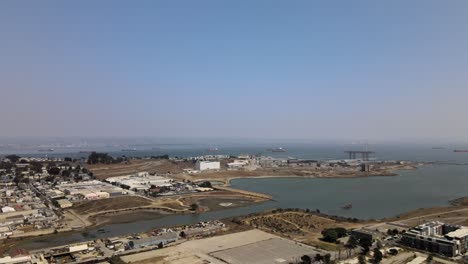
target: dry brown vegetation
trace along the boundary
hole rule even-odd
[[[89,214],[102,212],[111,210],[115,210],[147,206],[151,204],[150,200],[141,197],[135,196],[120,196],[118,197],[98,200],[88,201],[77,203],[73,208],[74,211],[79,214]]]
[[[162,174],[169,173],[173,174],[182,173],[184,168],[185,169],[189,168],[193,169],[195,165],[191,162],[178,162],[167,160],[162,159],[160,160],[131,160],[125,163],[115,164],[99,164],[87,165],[87,168],[99,179],[105,179],[111,177],[129,175],[138,172],[146,171],[150,173],[155,173]]]
[[[271,212],[243,218],[240,221],[247,225],[280,235],[280,236],[284,236],[309,244],[329,249],[335,247],[336,245],[324,242],[320,240],[321,236],[321,232],[325,229],[332,228],[341,227],[349,229],[358,227],[363,225],[363,223],[357,223],[353,222],[336,220],[312,213],[301,211],[285,211],[279,212],[273,211]]]

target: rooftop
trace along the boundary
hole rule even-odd
[[[460,238],[468,236],[468,229],[467,227],[463,227],[461,228],[451,232],[447,233],[446,236],[452,238]]]

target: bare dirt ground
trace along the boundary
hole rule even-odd
[[[142,197],[136,196],[119,196],[119,197],[97,200],[87,201],[78,203],[73,206],[73,210],[77,213],[83,215],[95,213],[112,210],[116,210],[129,208],[136,207],[146,206],[152,204],[151,200]]]
[[[146,171],[150,173],[154,173],[163,174],[169,173],[173,174],[182,173],[184,169],[194,169],[194,163],[190,162],[178,162],[166,160],[162,159],[163,160],[132,160],[127,163],[115,164],[103,164],[85,165],[98,179],[102,180],[111,177],[130,175],[139,172]]]

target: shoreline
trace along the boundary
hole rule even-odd
[[[412,220],[419,221],[423,218],[425,219],[438,218],[439,215],[449,215],[463,211],[468,212],[468,204],[464,204],[462,205],[451,205],[444,207],[433,207],[421,208],[400,213],[394,216],[376,219],[363,219],[353,218],[354,221],[358,220],[359,223],[370,224],[400,223]],[[16,244],[33,243],[40,241],[44,241],[55,236],[79,234],[85,234],[91,230],[107,224],[119,224],[133,222],[131,221],[124,220],[115,222],[109,221],[105,221],[98,224],[94,224],[83,229],[77,230],[69,230],[57,233],[43,234],[38,236],[28,237],[12,237],[11,240]],[[295,208],[274,208],[250,214],[231,217],[225,217],[218,219],[223,221],[254,216],[262,215],[276,210],[281,211],[295,211]],[[148,219],[156,219],[168,216],[180,215],[188,215],[186,214],[159,214],[153,210],[146,210],[138,209],[135,216],[141,220],[148,220],[143,217],[142,219],[140,214],[148,214]],[[311,211],[310,213],[319,216],[335,220],[340,220],[351,221],[350,217],[315,212]],[[177,224],[164,226],[166,228],[177,226]],[[73,244],[84,242],[82,241],[77,241],[73,242],[68,243]],[[136,233],[143,233],[153,229],[148,229],[148,230]],[[465,196],[457,199],[468,199]],[[122,215],[129,215],[127,212],[123,212]],[[307,209],[299,209],[299,211],[304,211]],[[41,248],[32,246],[37,250]],[[107,236],[111,238],[115,236]],[[90,242],[93,239],[89,239]]]
[[[414,170],[420,168],[417,166],[411,166],[405,165],[404,169],[400,168],[395,170],[381,172],[380,174],[372,173],[367,173],[363,174],[359,172],[354,175],[337,175],[331,176],[301,175],[274,175],[242,176],[230,177],[226,179],[202,179],[208,181],[219,181],[225,183],[221,185],[213,185],[214,189],[227,191],[233,193],[234,198],[229,199],[236,200],[235,196],[246,197],[244,198],[251,197],[256,198],[246,204],[239,206],[231,206],[223,208],[211,209],[209,208],[197,213],[201,214],[212,211],[216,211],[238,207],[242,207],[275,199],[270,195],[262,193],[242,190],[242,189],[231,188],[231,181],[238,179],[258,179],[281,178],[296,178],[319,179],[327,178],[328,179],[351,179],[367,177],[390,177],[401,176],[395,171],[404,170]],[[135,213],[139,214],[143,213],[154,213],[162,216],[169,215],[179,215],[196,214],[197,212],[178,210],[172,208],[152,207],[140,207],[136,208],[129,208],[96,213],[85,217],[85,220],[91,224],[79,229],[71,229],[71,231],[79,231],[94,228],[108,224],[114,224],[120,221],[115,222],[108,219],[114,216],[125,216]],[[59,233],[64,232],[69,232],[69,230],[58,231]],[[191,198],[190,194],[187,198]],[[218,199],[216,196],[214,199]]]
[[[231,192],[233,197],[229,198],[224,197],[224,199],[243,200],[240,198],[253,199],[240,206],[230,206],[222,208],[218,208],[214,209],[206,208],[202,211],[196,212],[176,209],[168,207],[162,207],[154,206],[129,208],[100,212],[89,215],[81,216],[84,221],[82,226],[79,228],[72,227],[54,230],[43,230],[39,236],[55,234],[62,234],[70,232],[85,232],[88,230],[109,224],[124,223],[127,221],[115,221],[109,220],[113,217],[118,216],[125,217],[134,214],[142,214],[149,213],[161,216],[174,215],[201,214],[212,211],[217,211],[239,207],[244,207],[275,199],[272,196],[267,194],[239,189],[231,187],[231,181],[238,179],[254,179],[285,178],[330,179],[351,179],[369,177],[390,177],[401,176],[395,171],[406,170],[415,170],[421,166],[413,166],[405,165],[404,167],[389,171],[363,173],[358,171],[354,174],[321,176],[313,175],[267,175],[237,176],[220,179],[201,179],[208,181],[217,181],[224,182],[224,184],[212,186],[215,189]],[[14,238],[26,238],[37,237],[37,234],[23,235]],[[210,194],[207,192],[207,197],[203,199],[209,198]],[[219,197],[213,197],[215,200]],[[189,194],[188,198],[192,197]],[[405,211],[400,214],[405,214]]]
[[[413,164],[395,165],[382,169],[380,168],[373,171],[364,172],[362,171],[345,171],[333,170],[327,171],[300,169],[288,169],[282,168],[268,169],[246,170],[219,171],[213,172],[208,172],[200,174],[188,175],[172,175],[176,180],[180,177],[192,180],[195,182],[207,181],[211,181],[225,183],[218,185],[225,186],[230,186],[230,181],[236,179],[275,178],[287,178],[291,177],[316,179],[323,178],[341,179],[371,177],[382,177],[401,176],[397,171],[416,170],[428,164],[412,163]]]

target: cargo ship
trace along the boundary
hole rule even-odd
[[[52,152],[55,150],[51,148],[49,149],[40,149],[37,151],[42,152]]]
[[[454,150],[454,152],[468,152],[468,150]]]
[[[123,149],[120,151],[125,152],[134,152],[138,150],[135,148],[131,148],[133,149]]]
[[[267,149],[268,151],[275,152],[286,152],[287,150],[281,147],[277,147],[279,148],[271,148]]]

